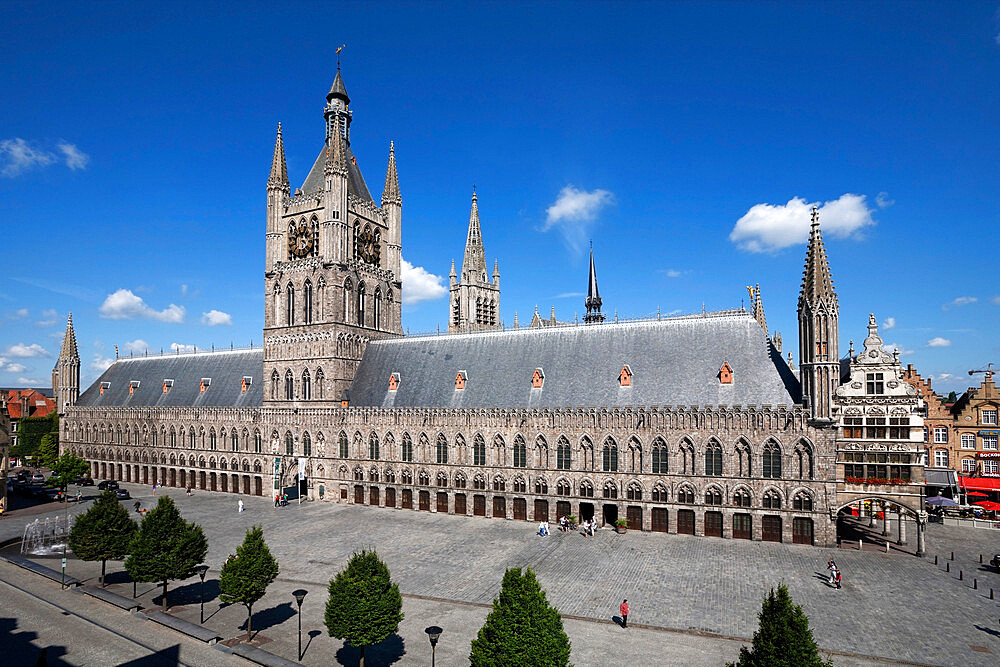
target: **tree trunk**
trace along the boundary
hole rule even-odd
[[[366,647],[364,645],[360,647],[360,654],[359,667],[364,667],[365,661],[365,649]]]
[[[102,559],[102,568],[100,580],[100,585],[102,588],[106,587],[105,580],[106,563],[106,559]]]
[[[247,605],[248,612],[247,633],[247,642],[251,641],[251,633],[252,611],[252,605]]]
[[[167,580],[164,580],[162,584],[162,611],[165,612],[167,611]]]

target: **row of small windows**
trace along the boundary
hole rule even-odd
[[[236,458],[228,459],[221,457],[217,460],[214,456],[207,458],[203,455],[197,458],[193,454],[186,458],[184,454],[167,453],[163,452],[150,454],[148,451],[132,452],[128,450],[117,451],[76,447],[70,450],[76,455],[87,459],[159,464],[175,466],[184,466],[250,472],[251,471],[258,473],[262,472],[263,463],[259,460],[251,461],[247,459],[240,460]]]
[[[370,314],[367,291],[364,282],[359,283],[355,297],[353,282],[349,278],[345,281],[342,319],[344,323],[351,323],[378,329],[386,329],[392,324],[383,320],[383,303],[393,304],[393,293],[390,288],[383,294],[380,286],[376,286],[372,298]],[[314,298],[314,289],[311,281],[306,280],[300,291],[290,281],[285,288],[284,325],[311,324],[318,320],[322,321],[325,317],[324,308],[325,283],[320,282],[318,300]],[[298,296],[301,291],[301,313],[299,307]],[[313,305],[318,302],[318,309]]]
[[[308,400],[317,399],[322,401],[325,397],[325,376],[322,369],[317,369],[314,380],[309,369],[305,369],[299,379],[299,395],[296,394],[296,378],[289,368],[285,373],[283,383],[277,371],[273,371],[271,376],[270,391],[271,400],[279,400],[280,396],[287,400]]]
[[[95,443],[145,445],[156,447],[162,444],[173,448],[186,444],[190,449],[205,448],[211,450],[248,451],[252,450],[256,453],[262,453],[262,438],[258,429],[251,434],[247,428],[240,432],[234,428],[230,430],[200,427],[180,428],[161,426],[159,430],[143,428],[141,432],[138,428],[134,429],[99,425],[86,425],[78,427],[71,425],[68,430],[69,439]]]

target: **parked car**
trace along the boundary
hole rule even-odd
[[[87,476],[81,476],[76,479],[76,484],[79,486],[94,486],[94,481],[91,477]]]
[[[43,474],[36,472],[31,476],[30,481],[31,484],[44,484],[45,480],[45,476]]]
[[[991,566],[999,572],[1000,572],[1000,553],[996,553],[993,557],[989,562],[990,566]]]
[[[131,499],[128,489],[117,488],[115,491],[116,496],[119,500],[126,499]]]
[[[119,488],[118,482],[113,480],[102,480],[98,485],[98,490],[114,490]]]

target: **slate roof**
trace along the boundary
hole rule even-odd
[[[100,376],[79,398],[76,405],[86,407],[178,406],[209,407],[258,407],[262,405],[263,387],[263,350],[225,351],[119,359]],[[253,377],[247,392],[242,392],[241,381],[244,376]],[[211,383],[202,394],[200,387],[202,378],[211,378]],[[164,379],[173,379],[173,386],[164,394],[163,385]],[[129,386],[132,381],[139,381],[139,385],[130,396]],[[102,396],[100,389],[102,383],[108,383]]]
[[[641,322],[560,327],[384,340],[369,343],[347,396],[352,406],[413,407],[558,407],[673,406],[790,405],[800,402],[800,385],[756,321],[743,310],[730,312]],[[734,371],[734,384],[722,385],[717,374],[726,361]],[[619,387],[618,376],[626,363],[633,374],[631,388]],[[540,390],[530,387],[534,369],[543,368],[545,382]],[[467,371],[466,389],[455,390],[457,372]],[[387,390],[391,373],[400,373],[399,387],[394,393]]]
[[[349,194],[366,201],[374,201],[368,189],[349,145],[342,144],[345,149],[348,176],[347,181]],[[325,178],[324,173],[327,150],[325,142],[320,152],[301,188],[302,192],[309,193],[323,188],[325,184]]]

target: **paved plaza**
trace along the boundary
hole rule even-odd
[[[247,527],[258,522],[280,566],[279,579],[255,608],[255,625],[264,649],[293,660],[296,652],[296,616],[290,590],[302,586],[309,591],[303,607],[304,664],[356,663],[356,653],[328,636],[322,622],[326,585],[356,549],[376,547],[404,594],[405,619],[397,636],[368,653],[389,664],[426,665],[430,649],[422,628],[435,624],[445,628],[437,652],[438,665],[467,665],[469,643],[484,620],[506,567],[532,566],[553,604],[563,614],[576,665],[631,664],[656,658],[664,664],[719,665],[735,658],[742,640],[753,636],[760,604],[769,587],[783,582],[808,615],[817,640],[838,665],[911,663],[941,665],[994,665],[1000,654],[1000,600],[989,600],[991,585],[1000,599],[1000,574],[988,571],[977,562],[1000,542],[1000,533],[930,525],[926,557],[650,533],[599,531],[594,539],[556,531],[548,538],[534,537],[534,523],[459,517],[431,513],[312,502],[275,509],[269,499],[203,492],[187,497],[181,489],[167,489],[187,519],[201,523],[209,539],[206,625],[228,639],[237,637],[246,622],[243,607],[219,605],[216,581],[222,561],[239,546]],[[171,612],[197,623],[200,584],[196,579],[170,584]],[[834,556],[844,573],[844,589],[828,588],[822,576],[828,557]],[[9,517],[0,522],[0,540],[19,536],[25,522],[43,515]],[[108,563],[116,591],[131,596],[132,585],[118,563]],[[630,629],[621,629],[611,621],[623,597],[630,599]],[[100,565],[70,561],[71,574],[79,578],[96,577]],[[154,586],[139,584],[142,605],[153,607],[160,600]],[[154,502],[150,488],[124,484],[146,508]],[[240,497],[247,507],[243,514],[236,512]],[[5,566],[0,577],[7,580],[12,573]]]

